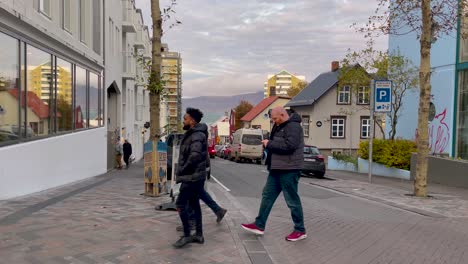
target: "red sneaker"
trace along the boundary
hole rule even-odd
[[[253,233],[258,235],[262,235],[264,234],[264,230],[261,229],[256,226],[255,223],[250,223],[252,224],[241,224],[241,227],[246,230]]]
[[[288,241],[295,241],[302,240],[306,238],[307,238],[307,237],[306,233],[295,231],[294,231],[285,238]]]

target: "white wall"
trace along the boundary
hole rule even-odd
[[[0,148],[0,159],[1,163],[0,170],[0,199],[6,199],[44,190],[98,175],[106,172],[106,161],[107,157],[105,128],[99,128],[86,131],[15,145]]]

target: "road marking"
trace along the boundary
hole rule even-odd
[[[224,185],[217,179],[211,174],[211,178],[212,178],[222,187],[228,192],[230,192],[230,189],[228,188]]]

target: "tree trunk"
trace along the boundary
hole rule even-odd
[[[162,62],[161,55],[161,45],[162,25],[162,21],[160,9],[159,0],[151,0],[151,11],[153,27],[152,30],[152,61],[150,77],[150,125],[151,123],[150,132],[150,137],[156,144],[159,140],[161,132],[160,125],[160,103],[161,89],[155,89],[155,87],[159,87],[161,82],[161,66]]]
[[[418,154],[416,175],[414,185],[414,195],[418,197],[427,197],[427,180],[428,160],[429,148],[428,131],[429,109],[431,89],[431,63],[430,59],[432,35],[432,25],[430,0],[422,0],[421,4],[422,16],[422,30],[420,42],[420,85],[420,94],[418,114],[418,127],[417,148]]]

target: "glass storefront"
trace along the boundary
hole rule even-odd
[[[100,118],[103,114],[104,97],[101,86],[101,76],[54,55],[8,35],[0,32],[0,146],[47,137],[76,130],[103,126],[104,122]]]
[[[20,95],[18,87],[19,75],[19,54],[18,49],[19,41],[0,32],[0,110],[0,144],[18,140],[19,138],[19,125],[20,121],[19,110],[19,103]]]
[[[54,94],[52,86],[52,70],[51,55],[43,51],[29,45],[26,48],[26,54],[27,70],[26,74],[27,78],[26,82],[27,86],[26,99],[28,107],[26,118],[28,127],[32,129],[32,133],[27,133],[27,137],[47,136],[51,133],[52,129],[53,106]]]
[[[57,87],[57,102],[56,100],[57,108],[57,130],[60,132],[72,131],[73,127],[73,103],[72,68],[72,64],[64,60],[58,58],[57,61],[56,71],[57,73],[56,83]]]
[[[468,70],[460,71],[460,80],[458,102],[458,112],[457,133],[457,156],[463,159],[468,159]]]

